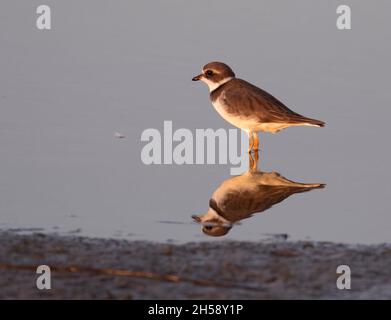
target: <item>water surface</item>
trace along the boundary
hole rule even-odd
[[[213,1],[184,2],[171,0],[165,1],[51,1],[53,30],[42,32],[35,28],[35,11],[40,2],[3,0],[0,5],[0,229],[41,229],[52,232],[161,241],[196,241],[216,239],[203,234],[190,216],[207,212],[212,194],[221,183],[230,178],[230,165],[172,165],[146,166],[141,161],[141,133],[148,128],[163,129],[163,120],[172,120],[174,129],[185,128],[232,128],[211,107],[206,86],[190,81],[205,63],[215,59],[227,62],[239,76],[271,92],[296,112],[326,121],[326,128],[290,128],[276,135],[261,135],[261,171],[275,171],[290,180],[305,183],[327,183],[326,188],[292,196],[263,213],[244,220],[221,239],[259,240],[270,234],[289,234],[292,238],[366,243],[391,242],[390,171],[391,158],[388,121],[391,117],[389,15],[391,4],[386,1],[367,2],[347,1],[352,7],[352,31],[339,31],[335,26],[337,1]],[[123,133],[127,138],[116,139],[115,132]]]

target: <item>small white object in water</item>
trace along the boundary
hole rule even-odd
[[[115,132],[114,137],[120,139],[126,138],[127,137],[123,134],[118,132]]]

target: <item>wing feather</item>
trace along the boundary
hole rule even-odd
[[[275,97],[263,90],[241,79],[234,79],[230,85],[223,89],[223,93],[222,98],[227,108],[227,112],[234,115],[255,118],[261,123],[308,123],[320,126],[324,126],[324,122],[317,120],[305,117],[291,110]]]

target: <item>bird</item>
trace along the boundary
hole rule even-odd
[[[236,78],[235,73],[226,63],[214,61],[207,64],[202,69],[202,73],[192,78],[193,81],[203,81],[208,85],[210,93],[210,99],[217,112],[227,121],[233,125],[245,131],[249,137],[249,147],[248,152],[258,152],[259,148],[259,140],[258,131],[276,133],[286,128],[293,126],[306,126],[323,127],[325,122],[303,116],[291,110],[280,101],[269,93],[258,87],[242,79]]]
[[[287,179],[277,172],[263,172],[254,167],[241,175],[235,176],[223,181],[219,187],[214,191],[209,201],[209,206],[208,210],[205,214],[192,216],[193,220],[202,226],[202,232],[209,236],[223,236],[227,234],[235,224],[242,220],[250,217],[254,214],[268,210],[274,205],[283,201],[293,194],[305,192],[315,189],[320,189],[326,186],[322,183],[301,183],[292,181]]]

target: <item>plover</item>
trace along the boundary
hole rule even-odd
[[[192,216],[193,220],[201,224],[203,233],[210,236],[222,236],[228,233],[235,224],[242,220],[250,217],[255,213],[260,213],[283,201],[290,196],[296,193],[306,192],[315,189],[323,188],[325,185],[320,183],[310,184],[301,183],[292,181],[285,178],[276,172],[262,172],[254,169],[247,172],[242,175],[233,177],[224,181],[214,192],[209,202],[209,208],[206,214]]]
[[[309,126],[322,127],[326,124],[322,121],[305,117],[291,110],[280,101],[270,94],[246,81],[235,77],[235,74],[227,64],[220,62],[210,62],[203,67],[202,73],[192,78],[193,81],[201,80],[207,84],[209,88],[211,101],[217,112],[227,121],[237,127],[247,132],[249,136],[249,154],[252,150],[257,153],[259,147],[258,131],[274,133],[291,126]]]

